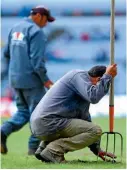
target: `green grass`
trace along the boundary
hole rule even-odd
[[[124,141],[123,163],[118,163],[120,160],[120,141],[119,136],[117,136],[116,141],[116,154],[118,157],[118,162],[114,164],[110,162],[103,162],[103,161],[99,159],[98,163],[97,160],[96,156],[94,156],[92,152],[90,152],[88,148],[87,148],[73,152],[67,153],[65,156],[66,160],[70,161],[69,163],[63,164],[59,164],[43,163],[34,158],[34,156],[28,156],[27,153],[27,146],[28,136],[30,135],[30,131],[29,130],[28,125],[26,126],[21,130],[16,133],[13,133],[8,139],[7,143],[9,151],[7,155],[1,155],[1,168],[4,169],[126,169],[126,119],[124,118],[119,118],[115,120],[115,130],[113,131],[119,132],[123,135]],[[102,127],[103,131],[108,131],[108,119],[106,118],[97,118],[92,121],[98,124]],[[113,140],[112,135],[111,135],[109,143],[109,151],[112,152],[113,148]],[[102,148],[105,148],[106,135],[102,139]]]

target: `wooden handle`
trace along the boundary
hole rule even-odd
[[[111,17],[110,32],[110,64],[114,64],[114,41],[115,41],[114,39],[115,35],[114,37],[115,31],[114,29],[115,25],[115,0],[111,0]],[[113,78],[111,84],[110,88],[110,92],[109,103],[109,119],[110,131],[114,132],[113,131],[114,127],[114,80]]]

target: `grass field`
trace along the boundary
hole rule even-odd
[[[28,156],[27,153],[27,145],[28,137],[30,133],[29,129],[27,124],[22,130],[21,130],[16,133],[13,133],[8,139],[7,146],[8,144],[9,151],[7,155],[2,155],[1,158],[1,168],[4,169],[126,169],[126,119],[124,118],[117,118],[115,121],[115,130],[113,130],[119,132],[123,135],[124,141],[124,148],[123,159],[123,163],[119,163],[120,159],[120,144],[119,135],[116,139],[116,154],[118,157],[118,162],[113,164],[114,163],[108,162],[103,162],[100,158],[98,162],[97,163],[97,158],[90,152],[88,148],[87,148],[73,152],[67,153],[65,156],[66,160],[70,161],[68,162],[70,163],[62,164],[51,164],[43,163],[40,161],[34,158],[34,156]],[[108,118],[96,118],[92,121],[98,124],[102,127],[103,131],[108,131]],[[112,135],[111,135],[109,143],[109,151],[112,152],[113,148],[113,140]],[[102,148],[105,148],[105,142],[106,138],[105,135],[102,139]]]

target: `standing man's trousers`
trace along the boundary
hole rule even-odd
[[[16,95],[16,101],[17,109],[18,109],[17,113],[13,116],[7,121],[2,125],[1,129],[4,133],[7,137],[8,136],[13,132],[20,130],[25,124],[29,122],[31,114],[37,105],[44,95],[45,94],[45,90],[42,86],[41,88],[22,89],[15,89]],[[29,139],[29,148],[33,149],[38,147],[39,141],[39,139],[35,138],[32,134]]]
[[[46,147],[42,152],[42,154],[50,156],[49,155],[49,153],[53,153],[54,157],[51,156],[51,159],[54,159],[53,162],[60,162],[63,157],[64,153],[66,153],[70,151],[73,151],[81,149],[90,145],[96,142],[100,138],[102,131],[100,127],[90,122],[78,119],[72,119],[72,120],[64,129],[60,131],[55,134],[50,135],[46,136],[39,137],[40,139],[44,141],[48,141],[49,143]]]

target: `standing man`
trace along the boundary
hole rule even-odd
[[[46,38],[42,28],[46,26],[47,22],[52,22],[56,19],[50,15],[50,11],[46,8],[42,6],[39,6],[32,9],[30,16],[14,26],[11,30],[8,37],[8,42],[4,53],[5,57],[9,59],[9,79],[11,86],[15,89],[16,97],[16,102],[18,110],[16,114],[10,119],[4,123],[1,127],[1,153],[6,154],[8,151],[6,144],[8,136],[12,133],[21,129],[25,124],[29,122],[31,114],[36,106],[39,102],[46,92],[45,87],[49,89],[53,84],[51,80],[47,77],[47,71],[45,67],[45,63],[44,56],[46,44]],[[29,155],[33,154],[37,148],[39,144],[39,140],[32,135],[31,135],[29,139],[28,150]]]
[[[46,94],[39,103],[32,114],[31,119],[31,129],[34,135],[43,141],[35,153],[35,156],[39,159],[43,161],[49,162],[58,163],[65,161],[64,154],[70,151],[78,150],[88,146],[93,153],[100,156],[104,161],[106,153],[100,149],[98,142],[97,142],[100,138],[102,131],[100,127],[91,122],[91,118],[89,112],[90,103],[95,104],[99,102],[108,92],[111,80],[116,76],[117,72],[117,68],[116,64],[107,67],[103,66],[96,66],[92,68],[88,71],[80,70],[74,70],[69,72],[54,84],[53,86]],[[110,153],[106,155],[112,158],[117,156]]]

